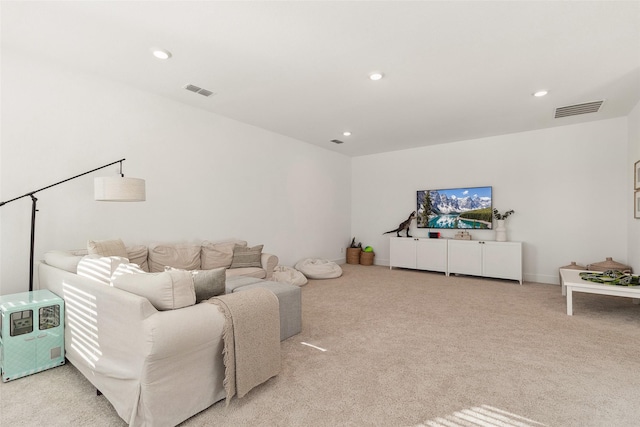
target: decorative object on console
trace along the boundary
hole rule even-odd
[[[496,237],[496,241],[500,241],[502,242],[507,241],[507,233],[505,221],[507,217],[514,213],[514,210],[509,210],[502,214],[496,209],[493,209],[493,217],[497,220]]]
[[[605,261],[598,262],[596,263],[592,263],[587,265],[587,270],[603,272],[609,270],[619,270],[625,273],[632,273],[632,269],[630,266],[619,263],[613,260],[612,257],[606,257]]]
[[[469,232],[465,231],[459,231],[461,232],[457,232],[454,236],[454,239],[459,240],[471,240],[471,236]]]
[[[403,222],[399,224],[398,228],[383,233],[383,235],[395,232],[397,233],[397,237],[401,237],[400,234],[401,231],[406,230],[406,237],[412,237],[409,233],[409,231],[410,225],[413,219],[416,218],[416,211],[413,211],[407,219]]]
[[[428,235],[429,238],[440,238],[440,232],[429,232]]]
[[[492,211],[492,186],[482,187],[460,188],[417,191],[417,228],[450,229],[492,229],[491,215]]]
[[[145,181],[138,178],[125,178],[122,172],[122,163],[127,159],[123,159],[107,164],[44,187],[27,193],[23,195],[0,203],[1,206],[25,197],[30,197],[32,201],[31,228],[30,253],[29,276],[29,291],[33,290],[34,251],[35,233],[35,218],[37,210],[37,199],[34,195],[39,192],[80,177],[105,168],[119,163],[120,167],[119,177],[96,177],[94,183],[94,198],[98,201],[125,201],[129,202],[146,200],[145,186]]]

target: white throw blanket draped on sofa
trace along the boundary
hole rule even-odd
[[[225,325],[223,334],[225,375],[224,383],[227,406],[235,393],[240,399],[254,387],[266,381],[281,372],[280,333],[279,302],[275,294],[269,290],[261,288],[256,288],[243,292],[229,294],[211,298],[207,302],[217,305],[225,317]]]

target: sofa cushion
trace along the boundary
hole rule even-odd
[[[190,271],[193,279],[196,297],[196,303],[225,293],[226,276],[225,272],[227,268],[216,268],[218,269],[206,270],[194,270]],[[172,267],[166,267],[166,271],[176,270],[177,271],[188,271],[186,270],[179,270]]]
[[[230,269],[239,268],[243,268],[254,267],[261,268],[261,257],[263,245],[259,245],[252,247],[248,247],[239,245],[235,245],[233,251],[233,257]]]
[[[127,257],[131,263],[137,264],[140,268],[146,272],[149,272],[148,259],[148,248],[143,245],[138,245],[136,246],[126,247]]]
[[[172,270],[167,272],[134,274],[123,274],[113,278],[112,283],[114,287],[121,289],[146,298],[157,310],[171,310],[189,306],[195,304],[196,299],[193,279],[191,273],[187,271]]]
[[[113,256],[104,257],[97,255],[86,255],[79,261],[77,269],[77,275],[90,278],[105,284],[110,284],[112,274],[115,272],[119,265],[129,263],[128,259],[123,257]]]
[[[111,256],[116,256],[125,258],[128,256],[126,248],[122,240],[120,239],[115,239],[111,240],[96,240],[98,241],[90,240],[87,243],[87,249],[89,255],[98,255],[106,257]]]
[[[224,267],[224,268],[228,268],[231,266],[233,258],[233,253],[235,245],[247,246],[247,242],[240,240],[232,240],[228,241],[214,243],[207,241],[203,242],[201,246],[201,269],[206,270]]]
[[[237,277],[250,277],[260,279],[266,278],[266,270],[262,268],[254,267],[250,267],[246,268],[242,268],[226,269],[226,278]]]
[[[44,258],[45,263],[51,266],[73,273],[77,273],[77,268],[79,263],[82,258],[82,255],[75,255],[68,251],[57,250],[53,250],[45,253]]]
[[[114,287],[113,282],[114,278],[118,277],[124,274],[140,274],[147,273],[141,269],[139,265],[135,263],[121,263],[111,275],[110,284]]]
[[[178,245],[158,245],[149,249],[148,262],[150,272],[163,272],[167,266],[185,270],[195,270],[200,269],[201,265],[200,258],[200,246],[176,244]]]

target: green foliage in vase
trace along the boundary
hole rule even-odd
[[[514,210],[509,210],[503,213],[500,213],[497,209],[493,209],[493,215],[495,219],[499,220],[503,220],[507,218],[509,216],[514,213]]]

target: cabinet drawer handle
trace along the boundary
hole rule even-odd
[[[33,337],[29,337],[25,338],[25,341],[30,341],[35,340],[35,337],[31,336]]]

